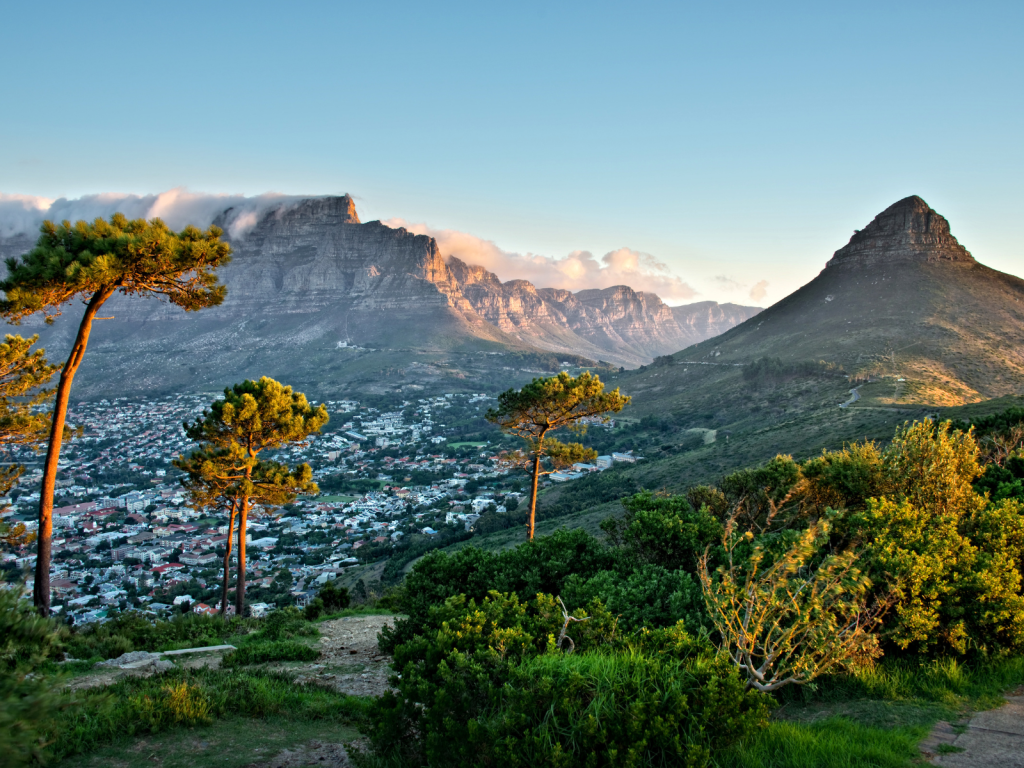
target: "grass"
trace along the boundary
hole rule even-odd
[[[359,733],[348,725],[326,725],[318,721],[297,721],[286,717],[272,716],[262,720],[256,728],[252,720],[244,717],[230,717],[206,727],[190,728],[146,736],[131,742],[119,742],[107,745],[85,755],[74,756],[60,762],[61,768],[191,768],[200,765],[206,768],[241,768],[260,760],[268,760],[285,749],[293,749],[314,740],[338,743],[357,738]]]
[[[289,675],[264,671],[242,670],[226,672],[204,668],[188,670],[177,669],[151,678],[125,678],[105,689],[64,694],[69,705],[61,714],[54,726],[51,754],[58,759],[128,742],[139,737],[161,732],[187,729],[199,732],[216,722],[239,717],[260,720],[272,719],[340,726],[351,726],[363,718],[366,705],[364,700],[316,687],[295,685]],[[181,689],[184,684],[196,706],[191,709],[175,704],[170,692]]]
[[[455,443],[449,443],[448,446],[452,448],[457,448],[469,446],[472,447],[483,447],[489,444],[485,442],[457,442]]]
[[[316,501],[321,502],[340,502],[344,503],[356,501],[361,497],[350,495],[330,495],[328,496],[321,496],[316,498]]]
[[[368,606],[356,606],[328,614],[323,615],[314,621],[314,623],[320,623],[337,619],[358,616],[388,616],[394,614],[390,611],[385,609]]]
[[[717,763],[721,768],[849,768],[869,765],[873,768],[896,768],[911,765],[919,756],[917,743],[927,735],[930,727],[924,726],[884,729],[865,726],[841,717],[834,717],[820,722],[805,724],[776,720],[756,736],[718,756]]]
[[[973,711],[1001,706],[1004,691],[1024,682],[1024,656],[970,665],[951,660],[916,664],[905,661],[884,662],[859,674],[827,676],[808,687],[784,689],[784,703],[765,730],[718,757],[719,768],[796,768],[856,766],[910,766],[921,758],[917,746],[938,720],[956,720]]]

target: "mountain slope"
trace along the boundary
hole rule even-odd
[[[525,280],[502,282],[486,270],[442,257],[435,239],[373,222],[361,223],[350,196],[309,199],[282,205],[265,213],[244,236],[233,238],[234,258],[219,274],[229,291],[223,305],[190,315],[157,300],[113,298],[107,306],[114,319],[97,324],[76,388],[80,394],[105,395],[137,391],[157,392],[214,387],[244,376],[274,375],[308,386],[353,386],[374,391],[444,382],[498,381],[505,369],[534,373],[557,369],[559,360],[607,360],[618,365],[639,365],[685,344],[686,335],[657,296],[637,293],[624,286],[578,294],[552,289],[539,290]],[[56,325],[47,328],[37,319],[26,323],[26,331],[39,332],[52,358],[59,359],[70,346],[82,308],[73,305]],[[19,255],[31,246],[29,237],[0,241],[3,256]],[[213,222],[230,232],[239,214],[229,208]],[[496,366],[479,355],[510,355],[509,365]],[[504,387],[513,382],[506,373]]]
[[[951,235],[948,222],[916,195],[900,201],[886,209],[836,253],[814,280],[763,312],[720,336],[677,353],[676,359],[724,364],[747,363],[761,357],[776,357],[784,361],[822,360],[842,366],[846,372],[857,377],[891,377],[898,386],[885,401],[934,405],[953,405],[1022,392],[1024,383],[1024,280],[983,266]]]

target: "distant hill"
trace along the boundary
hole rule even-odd
[[[520,377],[558,369],[560,362],[637,366],[729,327],[758,309],[706,303],[669,309],[656,295],[636,292],[626,286],[577,293],[539,288],[522,279],[501,283],[494,274],[451,257],[446,261],[434,239],[374,222],[361,223],[350,196],[307,199],[285,203],[264,213],[247,234],[233,239],[234,260],[219,273],[229,292],[223,306],[189,314],[155,300],[114,298],[107,305],[114,319],[98,323],[76,383],[76,394],[90,396],[218,388],[237,379],[265,374],[280,377],[315,391],[351,390],[377,392],[434,387],[510,386]],[[40,332],[51,359],[60,359],[71,345],[81,307],[73,306],[50,328],[37,320],[26,322],[24,332]],[[31,247],[34,239],[23,235],[0,241],[0,256],[19,255]],[[214,222],[230,232],[237,213],[228,208]]]
[[[675,354],[676,361],[712,362],[720,364],[748,363],[765,356],[789,362],[826,360],[857,378],[888,378],[894,384],[886,402],[949,406],[1024,392],[1024,280],[982,265],[952,236],[947,220],[914,195],[887,208],[837,252],[814,280],[753,318],[716,337]]]

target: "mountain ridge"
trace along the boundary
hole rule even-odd
[[[856,379],[888,377],[902,385],[880,402],[952,406],[1024,392],[1024,279],[983,266],[952,236],[948,221],[915,195],[889,206],[833,254],[817,277],[763,312],[716,337],[684,349],[673,357],[679,361],[743,364],[764,356],[792,362],[820,360],[834,364]]]
[[[327,365],[323,375],[350,379],[339,362],[325,359],[334,350],[360,348],[394,352],[383,371],[401,369],[403,378],[417,378],[401,360],[414,353],[433,356],[431,365],[447,355],[510,352],[517,356],[550,353],[635,367],[678,349],[715,325],[700,321],[681,326],[674,317],[686,317],[685,308],[670,309],[656,296],[621,286],[575,294],[557,289],[538,289],[526,280],[501,281],[487,270],[442,255],[435,239],[373,221],[362,224],[350,195],[290,202],[263,212],[242,237],[227,236],[236,254],[219,275],[229,291],[223,305],[190,315],[159,301],[113,297],[107,305],[116,319],[96,325],[81,386],[98,393],[115,378],[144,390],[157,386],[199,386],[195,373],[170,376],[168,383],[159,383],[160,358],[191,371],[212,370],[211,380],[303,370],[308,381],[316,378],[316,365]],[[31,320],[26,327],[39,331],[55,360],[70,346],[79,309],[72,307],[53,329]],[[0,243],[0,250],[6,257],[28,250],[31,244],[25,237]],[[227,209],[213,221],[228,231],[246,214]],[[735,321],[760,308],[720,309],[721,322]],[[104,371],[88,364],[88,358],[103,362]],[[118,361],[119,349],[130,359]]]

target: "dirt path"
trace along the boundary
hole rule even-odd
[[[315,664],[298,668],[300,674],[295,682],[314,682],[328,685],[343,693],[359,696],[379,696],[387,690],[390,657],[381,654],[377,644],[377,636],[384,626],[394,626],[395,616],[354,616],[326,622],[319,624],[321,657]]]
[[[965,725],[957,726],[945,722],[939,723],[921,746],[922,750],[931,760],[932,764],[952,768],[1024,768],[1024,685],[1007,696],[1006,704],[997,709],[976,713]]]

